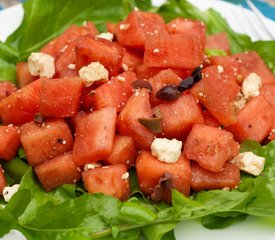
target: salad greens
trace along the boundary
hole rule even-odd
[[[142,236],[149,240],[175,240],[173,229],[180,221],[200,218],[203,225],[209,228],[223,228],[233,223],[244,220],[249,214],[275,220],[275,145],[274,141],[263,147],[252,141],[243,142],[241,151],[251,151],[266,158],[266,163],[264,172],[256,178],[243,174],[241,183],[238,188],[230,191],[219,190],[203,191],[188,198],[176,191],[172,192],[172,205],[153,203],[147,199],[138,191],[135,173],[131,171],[132,196],[125,204],[112,197],[101,194],[86,194],[81,186],[65,185],[47,193],[43,189],[38,182],[32,169],[24,163],[25,153],[21,150],[16,158],[9,163],[3,164],[10,184],[21,181],[19,190],[5,207],[0,207],[0,237],[7,233],[12,229],[16,229],[23,233],[27,239],[62,239],[71,240],[100,239],[104,240],[115,239],[138,239]],[[269,53],[275,51],[275,41],[265,41],[251,42],[249,37],[232,31],[220,14],[211,9],[205,12],[200,11],[185,0],[170,0],[158,9],[153,7],[148,0],[103,0],[99,1],[87,0],[76,1],[72,0],[29,0],[24,5],[25,14],[23,22],[19,28],[7,39],[6,43],[0,43],[0,79],[9,79],[15,82],[15,67],[17,62],[25,60],[31,52],[36,51],[53,38],[57,36],[71,24],[80,24],[85,20],[93,21],[100,30],[105,30],[105,21],[116,22],[124,18],[135,5],[143,10],[155,11],[159,13],[168,21],[179,16],[200,19],[206,22],[208,35],[219,32],[226,32],[230,39],[233,53],[249,50],[256,50],[273,71],[275,71],[275,55]],[[224,53],[210,51],[209,54],[222,54]]]

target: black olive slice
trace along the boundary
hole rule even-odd
[[[178,91],[182,92],[186,90],[191,88],[194,84],[194,78],[192,77],[187,77],[187,78],[181,81],[178,87]]]
[[[131,85],[136,89],[147,88],[151,93],[153,89],[151,84],[149,84],[151,83],[145,80],[135,80]]]
[[[178,86],[174,84],[168,84],[166,85],[159,90],[156,94],[156,98],[167,101],[174,100],[178,98],[179,97]]]

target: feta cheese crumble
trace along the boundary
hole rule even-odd
[[[95,81],[104,80],[108,80],[109,74],[108,70],[100,63],[98,62],[93,62],[88,65],[83,67],[79,70],[79,75],[83,80],[86,87],[88,87],[92,85]]]
[[[238,111],[240,111],[246,104],[247,103],[246,100],[242,94],[243,93],[238,93],[236,97],[236,99],[233,104],[234,104],[235,109]]]
[[[251,97],[255,97],[259,95],[260,93],[260,89],[262,85],[261,80],[261,78],[255,73],[250,73],[247,78],[244,79],[242,86],[242,93],[245,99],[250,99]]]
[[[109,32],[105,32],[107,33],[103,33],[96,35],[96,38],[100,38],[105,39],[109,41],[112,41],[114,37],[114,34]]]
[[[16,184],[12,186],[11,187],[7,186],[3,189],[3,195],[5,202],[9,202],[13,195],[17,192],[19,188],[19,184]]]
[[[162,162],[169,163],[176,163],[179,158],[181,153],[182,145],[182,141],[179,141],[175,139],[170,140],[165,138],[155,138],[151,145],[151,152],[153,156],[157,157],[158,160]]]
[[[122,173],[121,179],[124,180],[128,179],[129,177],[129,173],[127,172],[123,174]]]
[[[252,152],[245,152],[243,153],[239,153],[236,157],[231,160],[231,162],[237,165],[240,169],[241,170],[255,176],[257,176],[263,171],[265,162],[265,158],[256,155]]]
[[[30,74],[34,76],[44,77],[51,78],[53,77],[55,73],[55,69],[54,58],[51,56],[47,54],[35,52],[33,54],[32,52],[28,59],[28,66]]]

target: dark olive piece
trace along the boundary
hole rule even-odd
[[[202,78],[202,69],[199,65],[199,67],[196,67],[193,71],[191,75],[193,77],[194,81],[194,83],[199,82]]]
[[[44,116],[40,113],[36,113],[34,117],[34,121],[35,123],[39,123],[39,124],[43,123],[44,119]]]
[[[165,172],[160,178],[158,184],[154,187],[153,192],[151,195],[151,199],[156,202],[159,202],[163,200],[163,195],[165,191],[165,189],[170,190],[174,188],[174,184],[173,177],[170,173]]]
[[[187,77],[187,78],[181,81],[178,87],[178,91],[182,92],[186,90],[191,88],[193,86],[194,82],[194,78],[192,77]]]
[[[136,80],[130,84],[136,89],[147,88],[151,93],[153,89],[151,84],[149,84],[151,83],[145,80]]]
[[[174,84],[167,84],[167,85],[161,88],[156,94],[156,98],[167,101],[174,100],[178,98],[179,97],[178,86]]]

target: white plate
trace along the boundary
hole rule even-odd
[[[252,240],[275,240],[275,229],[268,228],[267,226],[263,226],[257,223],[256,224],[254,219],[250,218],[244,222],[234,225],[222,230],[208,230],[195,221],[182,222],[175,228],[176,240],[233,240],[243,240],[247,239]],[[232,4],[216,0],[188,0],[197,6],[202,10],[204,10],[211,7],[219,11],[227,20],[232,28],[236,31],[241,33],[245,33],[236,20],[236,14],[242,15],[240,8]],[[15,30],[22,20],[23,14],[23,10],[21,4],[0,12],[0,40],[3,41],[7,38],[7,36]],[[252,12],[246,10],[247,15],[250,22],[259,27],[261,26],[256,17]],[[13,235],[6,236],[1,240],[18,240],[25,239],[13,231]],[[265,19],[266,24],[272,32],[275,28],[275,22],[268,19]],[[164,2],[164,0],[152,0],[157,5]],[[252,39],[255,40],[259,39],[257,35],[251,35]]]

